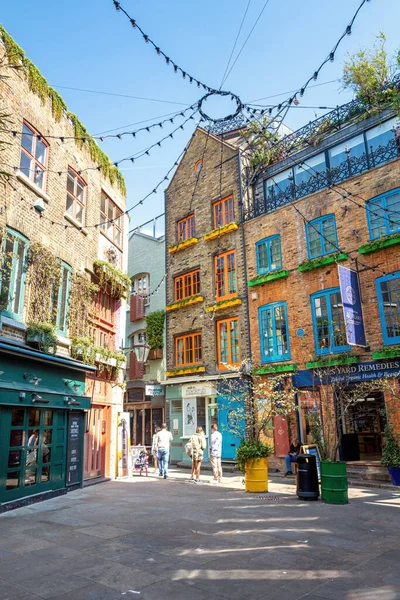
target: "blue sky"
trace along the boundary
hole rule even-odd
[[[66,2],[20,0],[6,3],[1,12],[2,23],[51,84],[59,90],[71,111],[76,113],[92,134],[118,128],[122,131],[140,127],[131,124],[179,111],[202,96],[197,87],[173,72],[131,25],[123,14],[115,10],[112,0],[70,0]],[[302,0],[270,0],[224,87],[240,96],[245,102],[297,89],[315,70],[341,34],[361,0]],[[219,87],[248,0],[205,0],[201,3],[185,0],[121,0],[121,4],[151,38],[186,71],[213,87]],[[350,101],[352,94],[341,90],[340,78],[346,54],[372,45],[379,30],[387,33],[387,49],[392,53],[398,46],[398,24],[400,20],[400,2],[396,0],[373,0],[364,6],[354,26],[352,35],[345,38],[333,62],[325,67],[316,83],[334,82],[309,89],[299,108],[292,108],[285,121],[287,125],[296,129],[325,111],[302,107],[334,106]],[[128,183],[128,208],[146,195],[164,176],[184,147],[195,126],[192,120],[185,129],[133,165],[126,163],[120,167]],[[133,138],[103,142],[102,148],[115,161],[145,149],[169,131],[166,126],[151,133],[144,132]],[[159,193],[131,212],[131,229],[164,211],[163,185]],[[266,1],[252,0],[243,27],[236,51],[240,48]],[[117,94],[137,96],[155,100],[142,100],[65,89],[71,87]],[[267,104],[289,96],[284,95],[258,102]]]

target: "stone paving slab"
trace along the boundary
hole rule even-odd
[[[243,490],[241,476],[230,475],[221,486],[210,485],[206,474],[201,485],[187,482],[187,472],[172,470],[168,481],[153,477],[103,483],[0,516],[0,600],[164,600],[307,600],[400,600],[400,494],[397,490],[350,489],[350,504],[343,506],[331,506],[318,502],[303,502],[296,499],[293,483],[270,482],[270,494],[248,495]]]

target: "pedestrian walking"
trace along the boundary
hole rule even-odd
[[[156,426],[158,427],[155,427],[154,434],[152,440],[152,452],[154,467],[154,472],[156,472],[158,468],[158,457],[157,440],[156,442],[158,432],[160,431],[160,427]]]
[[[212,429],[210,451],[210,459],[213,471],[214,478],[213,481],[215,483],[222,483],[222,467],[221,463],[222,449],[222,434],[218,430],[218,426],[215,422],[210,429]]]
[[[191,479],[196,483],[200,483],[200,471],[201,463],[203,459],[204,455],[204,451],[206,447],[206,441],[202,427],[196,427],[196,433],[190,438],[190,442],[192,447],[192,466]]]
[[[172,434],[168,431],[166,423],[163,423],[162,426],[161,431],[158,432],[156,436],[156,443],[158,455],[158,460],[159,476],[167,479],[168,473],[168,463],[169,459],[170,443],[173,438]]]

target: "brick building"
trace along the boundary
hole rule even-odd
[[[170,455],[174,462],[186,457],[183,448],[186,440],[194,433],[196,426],[202,426],[208,437],[212,420],[216,418],[221,426],[228,425],[233,409],[219,387],[222,376],[240,381],[238,374],[228,371],[227,364],[239,366],[242,359],[249,356],[247,313],[247,297],[241,221],[241,169],[239,148],[234,143],[235,133],[216,136],[198,126],[165,194],[167,261],[167,317],[166,321],[167,349],[166,398],[171,430],[175,436]],[[238,439],[226,428],[223,438],[223,459],[234,459]]]
[[[130,412],[131,439],[134,445],[144,445],[148,447],[152,445],[152,437],[155,427],[160,427],[164,421],[165,391],[160,382],[165,380],[165,329],[164,325],[165,315],[165,236],[148,235],[137,228],[129,237],[128,273],[132,283],[129,311],[126,326],[126,339],[125,346],[131,349],[126,377],[125,411]],[[148,356],[146,363],[138,362],[135,350],[144,351],[147,346]],[[163,332],[154,336],[151,329],[155,327]],[[150,333],[147,329],[146,316],[150,318]],[[151,348],[149,342],[156,346]]]
[[[6,54],[9,62],[1,67],[0,92],[2,111],[11,117],[2,127],[11,131],[2,133],[0,170],[11,174],[0,181],[0,310],[1,318],[0,365],[0,506],[32,495],[64,490],[70,485],[82,485],[82,479],[116,474],[116,417],[123,404],[121,357],[117,352],[124,330],[126,279],[125,275],[124,234],[125,189],[122,177],[90,137],[75,115],[69,114],[61,97],[53,90],[4,29],[0,29],[1,52]]]
[[[323,388],[330,385],[334,394],[339,384],[349,395],[357,382],[390,379],[396,392],[400,370],[400,159],[398,141],[399,123],[394,113],[388,110],[379,114],[365,115],[358,101],[354,101],[285,137],[278,145],[276,156],[280,158],[267,167],[255,180],[251,200],[246,207],[244,230],[248,271],[250,331],[253,359],[260,363],[263,374],[288,373],[298,388],[299,415],[298,420],[299,437],[304,444],[311,439],[306,414],[320,404]],[[336,409],[340,415],[340,435],[344,457],[379,458],[382,448],[384,419],[380,415],[380,408],[394,409],[393,421],[400,430],[400,408],[391,391],[379,391],[378,386],[346,409],[336,401]],[[338,264],[358,271],[366,337],[366,347],[351,346],[347,343],[342,298],[339,287]],[[288,444],[287,424],[283,421],[275,431],[275,450],[277,455],[286,455]]]

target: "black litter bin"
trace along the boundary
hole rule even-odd
[[[316,456],[309,454],[300,454],[297,458],[297,495],[300,499],[307,500],[317,500],[319,496],[319,489]]]

